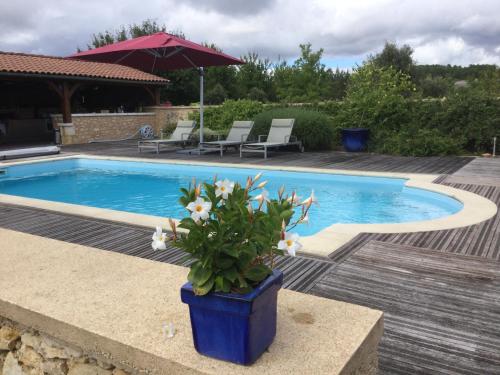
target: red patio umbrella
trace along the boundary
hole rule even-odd
[[[73,54],[70,58],[102,62],[115,63],[125,65],[149,72],[159,72],[179,69],[198,68],[200,73],[200,143],[203,143],[203,67],[232,65],[237,64],[244,64],[244,62],[228,55],[164,32],[159,32],[154,34],[123,41],[86,51]]]

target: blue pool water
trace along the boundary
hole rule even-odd
[[[0,193],[33,198],[167,217],[182,218],[187,213],[178,202],[180,187],[187,187],[194,176],[199,181],[212,181],[214,175],[244,184],[247,176],[252,176],[262,170],[238,168],[198,166],[140,162],[114,161],[80,158],[19,165],[6,168],[6,172],[0,176]],[[307,197],[313,188],[320,206],[313,206],[310,212],[311,224],[298,226],[296,231],[303,235],[311,235],[335,223],[395,223],[434,219],[458,212],[463,207],[459,201],[441,194],[404,186],[405,180],[401,179],[295,172],[265,171],[262,180],[268,180],[267,190],[275,197],[281,185],[285,185],[289,193],[294,189],[301,198]]]

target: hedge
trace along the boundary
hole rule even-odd
[[[336,129],[332,117],[318,111],[304,109],[296,107],[287,107],[268,110],[257,115],[254,118],[255,123],[251,135],[255,139],[259,134],[268,135],[272,119],[287,118],[294,118],[295,122],[292,134],[301,140],[306,150],[322,150],[331,149],[333,144],[338,140],[338,129]]]

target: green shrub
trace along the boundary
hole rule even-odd
[[[406,156],[425,156],[448,155],[455,155],[461,153],[461,142],[451,138],[436,129],[410,129],[408,130],[402,130],[398,132],[383,132],[379,134],[380,139],[378,141],[379,147],[378,152],[390,154],[394,154]]]
[[[247,98],[250,100],[262,102],[266,102],[267,100],[267,95],[265,91],[257,87],[254,87],[250,89],[247,95]]]
[[[203,131],[204,141],[215,141],[218,139],[219,133],[207,127],[204,127],[204,133]],[[199,135],[200,131],[199,128],[195,130],[194,130],[190,138],[194,143],[198,143],[200,139]]]
[[[206,96],[206,102],[207,104],[216,105],[220,104],[224,102],[228,96],[227,92],[221,84],[216,84],[211,90],[207,91]]]
[[[248,100],[244,99],[245,100],[226,100],[222,105],[214,107],[207,107],[204,112],[204,126],[208,127],[213,130],[223,133],[227,133],[232,125],[233,121],[240,120],[250,120],[257,114],[263,111],[263,104],[257,101]],[[195,111],[189,114],[189,119],[196,120],[197,124],[199,121],[199,111]]]
[[[345,128],[369,128],[371,133],[369,144],[370,150],[379,152],[385,139],[385,133],[390,132],[397,133],[402,125],[409,123],[410,117],[409,99],[413,95],[415,88],[411,81],[410,77],[391,68],[380,68],[370,64],[365,64],[352,74],[349,84],[346,97],[335,117],[339,124]]]
[[[295,122],[292,134],[302,141],[304,146],[308,150],[314,150],[331,149],[334,143],[338,138],[337,134],[339,130],[336,129],[332,118],[323,113],[316,111],[303,109],[299,107],[282,108],[272,109],[265,112],[261,113],[254,117],[255,124],[251,134],[255,138],[261,134],[268,135],[272,119],[285,118],[294,118]]]
[[[462,89],[451,95],[442,102],[442,112],[438,114],[438,120],[435,125],[444,133],[453,139],[461,139],[463,142],[463,147],[466,151],[474,153],[491,152],[492,142],[492,137],[500,135],[500,100],[472,87]]]

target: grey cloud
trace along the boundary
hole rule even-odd
[[[217,13],[228,15],[251,15],[263,12],[272,6],[277,1],[273,0],[201,0],[188,0],[187,3],[190,3],[193,7],[197,7],[205,10],[219,12]]]
[[[474,63],[480,61],[500,61],[500,19],[496,16],[500,11],[500,2],[492,0],[463,0],[463,6],[457,7],[455,0],[424,0],[416,1],[382,0],[362,3],[339,0],[318,0],[312,3],[296,0],[189,0],[181,2],[173,0],[148,0],[147,6],[134,0],[108,0],[104,2],[97,0],[21,0],[15,1],[0,0],[0,50],[8,50],[46,54],[67,55],[74,52],[77,46],[85,48],[92,34],[100,31],[117,29],[122,25],[138,23],[147,18],[154,18],[171,30],[181,30],[194,42],[214,42],[228,53],[237,56],[251,51],[274,60],[278,58],[293,59],[299,53],[298,44],[311,42],[314,49],[323,48],[327,58],[365,56],[380,49],[385,41],[408,42],[414,47],[420,62],[433,61],[444,63]]]

